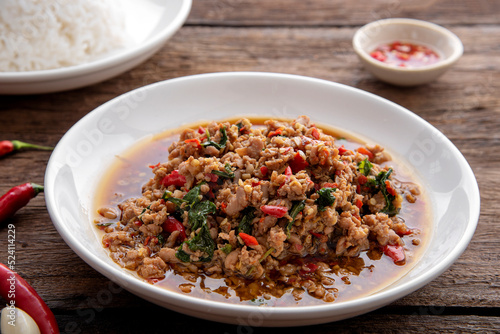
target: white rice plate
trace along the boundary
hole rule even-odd
[[[0,72],[12,72],[46,70],[77,65],[92,61],[126,46],[127,40],[124,17],[117,0],[0,0]]]

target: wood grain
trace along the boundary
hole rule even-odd
[[[450,0],[421,0],[417,2],[410,0],[379,0],[358,2],[354,1],[332,0],[277,0],[273,1],[259,0],[203,0],[194,2],[191,15],[188,20],[188,24],[199,25],[259,26],[347,26],[362,25],[375,20],[394,17],[405,17],[431,21],[438,24],[449,25],[497,24],[500,10],[500,3],[496,1],[482,0],[475,1],[471,0],[454,1]]]
[[[378,0],[369,2],[349,1],[297,1],[205,0],[195,2],[188,23],[150,60],[123,75],[93,86],[67,92],[27,96],[0,96],[0,139],[14,139],[54,146],[69,128],[94,108],[119,95],[143,85],[171,78],[201,73],[228,71],[267,71],[305,75],[338,82],[374,93],[408,108],[443,132],[463,153],[475,173],[481,192],[481,214],[476,232],[469,246],[458,260],[443,274],[421,289],[374,313],[337,323],[309,327],[308,331],[317,333],[378,332],[392,333],[409,332],[494,332],[500,328],[500,244],[497,237],[500,233],[500,206],[497,199],[500,186],[500,45],[499,1],[477,1],[425,0],[418,2],[402,1],[398,3]],[[140,321],[129,326],[122,323],[123,314],[140,310],[173,325],[173,332],[234,333],[244,332],[242,328],[198,320],[157,307],[125,291],[116,291],[106,303],[96,304],[99,294],[110,289],[110,282],[80,259],[63,241],[52,225],[41,194],[10,221],[16,226],[16,268],[35,288],[55,312],[62,329],[75,323],[82,333],[114,333],[161,332],[160,325],[147,321]],[[364,70],[352,50],[351,39],[358,26],[374,19],[374,13],[383,17],[387,8],[393,8],[390,16],[406,16],[424,19],[447,25],[462,39],[466,53],[449,72],[431,84],[412,88],[400,88],[379,82]],[[42,183],[50,152],[25,151],[0,159],[0,193],[4,193],[11,187],[28,181]],[[269,333],[270,329],[250,328],[249,333]],[[7,240],[7,228],[1,228],[0,240]],[[0,262],[6,262],[6,252],[0,250]],[[89,321],[90,311],[94,310],[95,318]]]

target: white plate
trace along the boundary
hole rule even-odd
[[[101,273],[133,293],[161,306],[190,315],[211,320],[242,325],[291,326],[315,324],[339,320],[374,310],[408,294],[424,285],[445,271],[466,248],[475,230],[479,214],[479,190],[474,176],[467,162],[455,146],[442,134],[428,123],[406,109],[384,99],[363,91],[336,83],[293,75],[243,72],[198,75],[161,82],[141,88],[121,96],[92,111],[69,130],[56,147],[48,164],[45,181],[47,207],[55,226],[68,245],[84,260]],[[232,117],[238,114],[293,117],[304,114],[316,122],[330,124],[371,139],[407,160],[417,170],[433,204],[432,222],[433,230],[432,237],[422,258],[408,274],[382,291],[350,301],[305,307],[261,307],[213,302],[166,290],[139,280],[111,260],[96,236],[89,212],[98,180],[116,155],[122,152],[142,138],[201,119],[220,119]]]
[[[89,63],[57,69],[23,72],[0,72],[0,94],[35,94],[61,91],[83,87],[103,81],[120,74],[138,65],[156,53],[164,44],[184,23],[191,9],[192,0],[121,0],[125,17],[126,31],[132,40],[131,46]]]

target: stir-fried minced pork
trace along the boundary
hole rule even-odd
[[[355,150],[336,145],[336,140],[319,129],[304,115],[292,121],[268,120],[261,126],[253,126],[247,118],[233,124],[212,122],[205,127],[183,130],[178,141],[170,145],[168,161],[153,167],[154,176],[143,186],[142,197],[128,199],[120,204],[121,216],[118,223],[106,228],[103,243],[111,252],[112,259],[124,267],[135,271],[145,279],[162,279],[169,269],[192,272],[219,277],[238,277],[250,282],[267,278],[268,282],[279,282],[292,287],[301,287],[313,296],[330,302],[334,299],[325,287],[331,280],[327,274],[333,270],[331,266],[358,256],[361,252],[375,249],[393,259],[396,264],[402,264],[405,260],[403,236],[413,233],[397,215],[404,200],[402,194],[410,192],[412,201],[417,197],[418,191],[393,179],[394,169],[380,165],[390,159],[380,146],[361,146]],[[359,270],[349,265],[351,271]]]

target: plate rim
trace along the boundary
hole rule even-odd
[[[146,54],[166,41],[184,24],[190,12],[192,5],[192,0],[177,0],[181,2],[181,7],[178,12],[173,21],[156,34],[145,40],[145,42],[118,52],[89,62],[61,68],[34,71],[6,72],[0,72],[0,84],[18,83],[22,83],[26,82],[33,83],[58,80],[87,75],[106,69],[115,67],[133,60],[143,54]]]
[[[259,77],[264,79],[275,78],[285,78],[302,81],[308,81],[321,84],[362,94],[391,105],[432,130],[442,134],[437,128],[419,116],[407,109],[387,99],[361,89],[330,81],[301,75],[266,72],[218,72],[212,73],[198,74],[165,80],[135,89],[119,96],[94,109],[71,127],[58,143],[48,163],[45,178],[47,207],[54,225],[67,244],[88,264],[105,276],[131,292],[142,296],[146,293],[151,296],[160,295],[169,297],[169,304],[178,303],[186,307],[190,307],[194,310],[204,310],[216,314],[223,312],[230,314],[237,314],[245,312],[274,309],[267,321],[289,318],[292,314],[296,320],[310,318],[307,316],[314,312],[315,318],[319,317],[318,311],[324,317],[353,313],[363,309],[371,309],[381,307],[420,288],[441,274],[453,264],[469,245],[477,226],[480,213],[480,196],[478,184],[471,167],[461,152],[447,137],[443,135],[446,145],[454,150],[454,154],[465,168],[472,190],[470,211],[467,219],[468,223],[458,244],[438,265],[421,275],[417,281],[412,280],[387,291],[382,291],[352,300],[329,304],[293,307],[287,306],[260,307],[253,305],[244,305],[207,300],[156,287],[123,272],[123,268],[110,267],[97,257],[94,259],[79,251],[73,242],[73,236],[68,233],[59,222],[55,222],[59,217],[54,208],[52,187],[48,183],[52,180],[53,168],[49,168],[57,156],[59,144],[64,142],[68,135],[76,131],[88,121],[106,110],[110,107],[140,90],[149,90],[179,82],[207,78],[232,77],[236,78],[253,77]],[[159,293],[159,289],[164,292]]]

